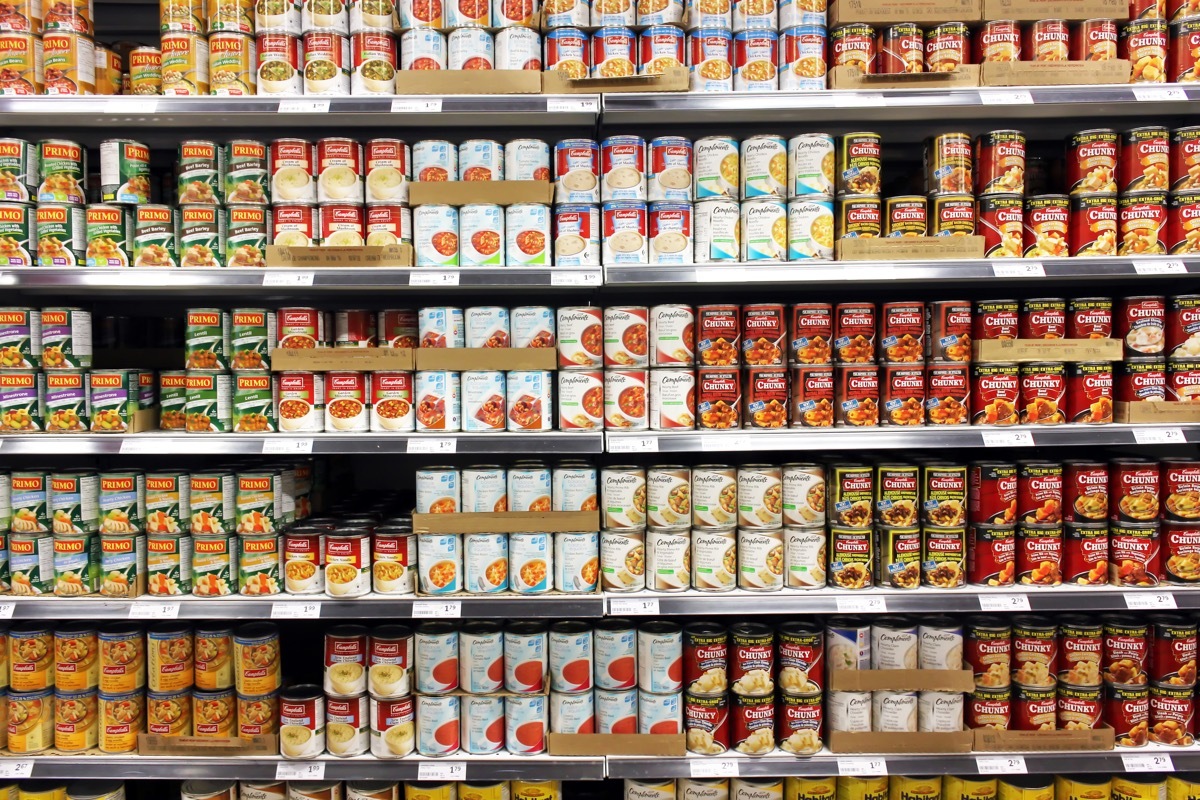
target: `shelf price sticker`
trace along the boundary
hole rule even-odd
[[[1033,104],[1034,102],[1031,92],[1027,90],[1018,90],[996,91],[985,90],[980,92],[981,103],[985,105],[1020,105]]]
[[[1028,595],[1021,593],[1005,593],[1003,594],[981,594],[978,598],[981,610],[997,612],[1031,611]]]
[[[1163,87],[1137,86],[1132,88],[1134,96],[1138,102],[1169,102],[1173,101],[1180,102],[1189,100],[1186,91],[1180,87]]]
[[[881,758],[837,758],[838,774],[844,776],[883,776],[888,775],[886,760]]]
[[[659,452],[659,447],[658,437],[652,436],[629,437],[623,436],[610,436],[607,442],[607,451],[611,453],[628,453]]]
[[[547,98],[547,112],[552,113],[598,113],[599,109],[598,97],[591,96],[579,97],[558,97],[552,96]]]
[[[271,619],[296,619],[319,618],[321,613],[321,602],[276,602],[272,604]]]
[[[313,438],[277,438],[269,437],[263,440],[262,455],[306,455],[312,453]]]
[[[465,762],[439,762],[432,763],[419,763],[418,768],[418,781],[461,781],[467,778],[467,766]]]
[[[108,100],[104,103],[104,113],[129,114],[153,114],[157,112],[158,100],[154,98],[145,98],[123,97],[119,99]]]
[[[178,618],[181,602],[177,600],[167,600],[165,601],[135,601],[129,605],[128,619],[173,619]]]
[[[0,762],[0,779],[14,779],[27,778],[31,777],[34,763],[32,760],[5,760]]]
[[[414,269],[409,275],[409,286],[459,286],[460,275],[459,271],[430,271]]]
[[[0,618],[9,619],[13,617],[15,607],[15,603],[9,602],[0,603]]]
[[[406,452],[410,454],[452,454],[456,453],[457,440],[452,438],[429,438],[415,437],[408,440]]]
[[[739,764],[738,759],[716,759],[704,757],[706,758],[689,759],[690,777],[695,778],[717,778],[740,777]]]
[[[1139,754],[1121,755],[1125,772],[1174,772],[1175,768],[1171,756],[1166,754],[1146,755]]]
[[[609,613],[615,615],[656,615],[660,613],[659,598],[621,598],[611,597],[609,601]]]
[[[423,600],[417,600],[413,602],[412,613],[412,618],[417,619],[446,618],[461,618],[462,600],[433,601]]]
[[[995,277],[1010,277],[1014,278],[1027,277],[1045,277],[1046,274],[1043,265],[1039,262],[1019,263],[996,263],[992,265],[993,273]]]
[[[191,453],[195,450],[189,447],[190,440],[160,437],[153,435],[136,435],[121,440],[119,451],[121,455],[144,454],[165,455],[171,453]]]
[[[315,273],[311,271],[296,272],[286,271],[268,271],[263,276],[262,287],[310,287],[314,284]]]
[[[275,780],[286,780],[317,781],[324,780],[325,770],[325,763],[320,761],[304,762],[285,762],[277,763]]]
[[[1133,265],[1135,274],[1144,275],[1187,274],[1185,262],[1177,260],[1161,260],[1155,259],[1145,260],[1134,258]]]
[[[836,598],[838,613],[887,613],[885,597],[846,597],[840,596]],[[885,773],[871,773],[875,774],[887,774]]]
[[[330,101],[327,99],[323,100],[313,99],[293,99],[280,101],[278,108],[278,113],[328,113],[330,108]]]
[[[1031,447],[1035,445],[1032,433],[1028,431],[982,431],[981,434],[984,447]]]
[[[598,286],[601,284],[600,273],[592,271],[552,271],[550,274],[550,286]]]
[[[754,438],[750,435],[726,434],[700,436],[701,450],[708,452],[724,452],[747,451],[753,449]]]
[[[1128,592],[1123,595],[1128,609],[1133,610],[1176,609],[1177,605],[1173,594],[1161,592]]]
[[[980,775],[1027,774],[1027,766],[1023,756],[978,756],[976,760],[977,770]]]
[[[394,98],[391,103],[391,113],[440,113],[442,109],[442,98]]]
[[[886,105],[886,98],[880,93],[836,92],[832,94],[833,105],[840,108],[859,107],[880,107]]]
[[[1187,439],[1182,429],[1174,427],[1156,428],[1142,429],[1134,428],[1133,433],[1135,441],[1139,444],[1187,444]]]

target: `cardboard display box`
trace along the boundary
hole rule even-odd
[[[332,267],[412,267],[416,261],[413,246],[407,243],[387,246],[337,247],[295,247],[268,245],[266,256],[266,268],[306,269]]]
[[[506,206],[522,203],[550,204],[553,200],[554,186],[548,181],[506,181],[495,181],[411,182],[409,190],[410,202],[412,206],[439,204],[458,206],[475,203],[485,203]]]
[[[980,65],[962,65],[954,72],[928,72],[907,74],[879,74],[865,75],[859,68],[846,66],[834,66],[830,71],[830,79],[829,88],[835,90],[868,90],[889,89],[975,87],[980,86]]]
[[[1122,341],[1118,339],[1010,339],[974,341],[973,346],[973,360],[980,363],[995,362],[1025,362],[1048,361],[1073,362],[1094,361],[1121,361],[1123,357]]]
[[[557,350],[549,348],[420,348],[415,351],[416,370],[453,370],[457,371],[474,370],[557,370]]]
[[[923,732],[907,733],[830,731],[826,740],[830,751],[836,754],[854,753],[859,754],[875,754],[879,753],[900,754],[935,753],[946,754],[971,752],[973,740],[972,731],[967,730],[958,732]]]
[[[861,238],[842,239],[836,242],[836,259],[849,261],[955,260],[960,259],[983,259],[985,250],[984,238],[980,236],[937,236],[933,237]]]
[[[1119,401],[1114,404],[1114,421],[1120,423],[1143,424],[1200,423],[1200,402],[1160,401],[1123,402]]]
[[[271,353],[271,367],[273,372],[296,370],[318,372],[346,370],[359,371],[413,371],[416,367],[415,350],[407,348],[337,348],[289,349],[276,347]]]
[[[897,670],[829,670],[829,689],[833,691],[928,691],[969,692],[975,689],[973,670],[939,670],[901,669]]]
[[[990,62],[982,65],[980,86],[988,87],[1122,84],[1129,84],[1131,65],[1128,60],[1115,59],[1107,61],[1027,62]]]
[[[396,72],[396,95],[406,95],[539,94],[542,90],[541,73],[531,70],[402,70]]]
[[[554,70],[542,73],[542,90],[544,94],[586,94],[609,93],[658,92],[686,92],[689,88],[689,70],[684,67],[670,67],[662,75],[642,75],[608,78],[589,78],[575,79],[568,77],[565,72]]]
[[[261,735],[249,738],[218,739],[206,737],[184,736],[170,736],[142,733],[138,737],[138,754],[145,756],[191,756],[200,755],[208,757],[243,756],[279,756],[278,735]]]
[[[981,0],[835,0],[828,6],[829,28],[848,23],[866,23],[874,25],[887,25],[904,22],[912,22],[923,25],[940,23],[950,20],[970,23],[984,19]],[[997,17],[1005,20],[1011,17]],[[1044,16],[1035,19],[1048,18]]]
[[[595,756],[622,755],[670,757],[686,757],[686,734],[572,734],[550,733],[548,737],[548,747],[550,756]]]
[[[1084,730],[1024,731],[981,728],[973,730],[973,750],[981,752],[1023,752],[1094,751],[1113,750],[1115,745],[1114,731],[1108,724],[1100,728]]]
[[[510,512],[489,513],[413,514],[413,531],[418,534],[516,533],[530,532],[589,532],[601,530],[599,511],[553,512]]]
[[[1027,22],[1053,18],[1071,21],[1083,21],[1095,18],[1106,18],[1121,22],[1129,19],[1129,4],[1123,0],[982,0],[983,20],[1012,20],[1020,22]]]

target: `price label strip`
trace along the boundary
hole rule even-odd
[[[461,781],[467,778],[467,766],[465,762],[438,762],[434,763],[420,763],[418,767],[418,780],[425,781]]]
[[[268,271],[263,276],[262,287],[308,287],[314,284],[315,272],[304,272]]]
[[[322,604],[318,602],[277,602],[272,604],[271,619],[294,619],[319,618]]]
[[[981,594],[978,598],[981,611],[1031,611],[1028,595],[1022,593],[1010,594]]]
[[[694,778],[716,778],[739,777],[739,763],[737,759],[715,759],[706,757],[702,758],[689,759],[690,776]]]
[[[8,619],[12,618],[15,610],[15,603],[9,602],[0,603],[0,618]]]
[[[312,762],[282,762],[277,764],[275,780],[300,780],[317,781],[324,780],[325,770],[325,763],[320,761]]]
[[[992,757],[976,756],[977,770],[980,775],[1024,774],[1028,772],[1024,756],[1004,756]]]
[[[412,617],[416,619],[447,618],[461,618],[462,601],[458,600],[434,601],[418,600],[413,602]]]
[[[1034,447],[1034,440],[1031,432],[1027,431],[982,431],[981,434],[984,447]]]
[[[610,436],[607,441],[607,451],[611,453],[628,453],[659,452],[659,447],[658,437],[652,436],[633,437],[617,436]]]
[[[0,762],[0,778],[7,779],[31,778],[34,762],[31,760],[21,760],[11,761],[5,760]]]
[[[597,97],[560,97],[552,96],[547,98],[547,112],[552,113],[599,113],[599,102]]]
[[[1176,260],[1144,260],[1134,258],[1133,263],[1135,274],[1146,275],[1179,274],[1187,274],[1185,262]]]
[[[330,108],[330,100],[301,99],[287,100],[280,101],[278,108],[278,113],[328,113]]]
[[[887,613],[885,597],[846,597],[840,596],[835,599],[839,613]],[[872,773],[876,774],[887,774],[885,773]]]
[[[985,91],[980,91],[980,99],[982,104],[987,105],[1016,105],[1033,104],[1034,101],[1031,94],[1028,90],[994,91]]]
[[[1133,429],[1134,440],[1139,444],[1186,444],[1187,440],[1182,428],[1167,427],[1167,428]]]
[[[270,454],[281,455],[304,455],[311,454],[314,440],[310,438],[293,438],[289,437],[281,438],[267,437],[263,442],[262,451],[264,455]]]
[[[391,113],[440,113],[442,109],[442,98],[396,98],[391,101]]]
[[[421,453],[432,454],[456,454],[457,439],[415,437],[408,440],[406,453],[415,454]]]
[[[417,270],[413,270],[409,275],[409,286],[459,286],[460,273],[456,271],[448,272]]]
[[[993,264],[993,273],[995,277],[1045,277],[1045,271],[1043,265],[1037,262],[1032,262],[1028,263],[1016,263],[1012,264],[1004,263],[999,263]]]
[[[886,760],[879,758],[837,758],[838,775],[849,776],[881,776],[888,775]]]
[[[1145,755],[1137,754],[1121,755],[1125,772],[1175,772],[1175,767],[1171,756],[1166,754]]]
[[[136,601],[130,604],[128,619],[174,619],[178,617],[181,603],[177,600],[169,601]]]
[[[609,601],[609,612],[614,615],[656,615],[660,613],[659,598],[621,598],[611,597]]]
[[[1124,596],[1127,607],[1132,610],[1171,609],[1178,608],[1173,594],[1160,592],[1127,592]]]

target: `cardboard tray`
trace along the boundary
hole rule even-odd
[[[684,67],[671,67],[660,75],[643,75],[613,78],[593,78],[571,79],[563,72],[555,70],[542,72],[542,91],[546,94],[586,94],[609,93],[662,92],[688,92],[690,79],[688,69]]]
[[[969,87],[980,86],[981,66],[966,64],[951,72],[928,72],[908,74],[879,74],[865,75],[858,67],[835,66],[829,71],[830,79],[829,88],[835,90],[866,90],[889,89]]]
[[[538,94],[542,92],[542,81],[540,72],[529,70],[404,70],[396,72],[396,95],[409,95]]]
[[[1161,401],[1139,402],[1131,402],[1117,401],[1114,405],[1114,421],[1119,423],[1144,424],[1200,423],[1200,402]]]
[[[357,371],[413,371],[416,367],[416,350],[408,348],[319,348],[307,350],[276,348],[271,354],[271,368],[273,372],[296,370],[318,372],[346,370]]]
[[[93,434],[98,435],[121,434],[132,434],[155,431],[159,431],[159,407],[135,411],[127,430],[101,431],[88,430],[84,431],[74,431],[46,432],[50,435],[59,436],[68,436],[74,434]],[[0,433],[0,436],[13,435],[29,435],[16,432],[10,433]]]
[[[546,532],[591,532],[601,530],[599,511],[555,512],[510,512],[491,513],[412,514],[414,533],[449,534]]]
[[[933,753],[940,754],[971,753],[973,741],[972,731],[966,730],[957,732],[925,732],[907,733],[830,731],[827,742],[830,751],[837,754],[850,753],[877,754],[881,753],[900,754]]]
[[[920,24],[934,24],[952,20],[970,23],[984,19],[981,0],[835,0],[828,6],[829,28],[846,23],[866,23],[874,25],[884,25],[905,22],[912,22]],[[1042,19],[1048,16],[1041,16],[1033,19]],[[1056,13],[1047,15],[1056,18]],[[1010,17],[998,17],[1005,20]]]
[[[980,85],[993,87],[1024,86],[1128,84],[1131,73],[1131,63],[1124,59],[1114,59],[1109,61],[1087,62],[1072,61],[1062,62],[991,62],[982,65]]]
[[[865,261],[939,260],[982,259],[985,251],[984,236],[938,236],[934,237],[862,238],[846,238],[836,242],[836,260]]]
[[[413,247],[410,243],[377,247],[288,247],[267,245],[266,268],[302,269],[332,267],[412,267],[416,261]]]
[[[550,733],[548,737],[548,748],[550,756],[598,756],[619,755],[673,757],[686,757],[686,734],[572,734]]]
[[[897,670],[829,670],[829,689],[833,691],[928,691],[969,692],[975,689],[973,670],[939,670],[901,669]]]
[[[430,370],[434,369],[462,371],[467,370],[547,370],[552,371],[557,369],[557,350],[549,348],[420,348],[414,351],[416,370]]]
[[[1123,357],[1123,347],[1120,339],[1012,339],[1008,340],[983,340],[973,342],[973,360],[980,363],[997,362],[1025,362],[1048,361],[1073,362],[1092,361],[1121,361]]]
[[[1058,0],[982,0],[983,20],[1012,20],[1020,22],[1026,22],[1052,18],[1070,21],[1083,21],[1095,18],[1106,18],[1121,22],[1129,19],[1129,4],[1119,0]]]
[[[475,203],[485,203],[506,206],[521,203],[549,204],[553,201],[554,185],[547,181],[463,181],[441,182],[411,182],[409,190],[410,205],[415,206],[434,204],[458,206]]]
[[[261,735],[250,738],[217,739],[205,737],[183,736],[170,736],[142,733],[138,735],[138,754],[145,756],[189,756],[202,755],[208,757],[235,756],[279,756],[278,735]]]
[[[991,728],[979,728],[970,732],[973,736],[973,750],[981,752],[1049,752],[1074,751],[1101,751],[1114,750],[1115,736],[1111,726],[1105,725],[1100,728],[1080,731],[1074,730],[1034,731],[999,730]]]

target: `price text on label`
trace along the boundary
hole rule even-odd
[[[888,775],[886,760],[880,758],[837,758],[838,769],[839,775],[853,776]]]
[[[461,601],[457,600],[437,601],[430,601],[418,600],[414,601],[412,613],[413,618],[456,618],[461,617]]]
[[[1003,774],[1024,774],[1028,771],[1024,756],[1012,756],[990,757],[980,756],[976,758],[978,772],[982,775]]]

